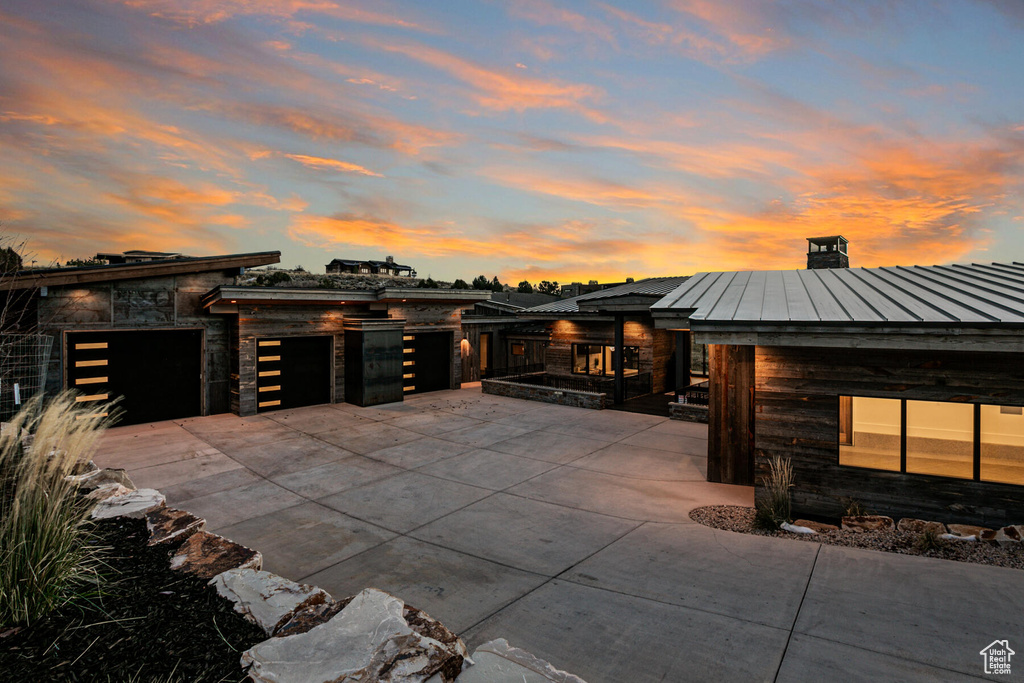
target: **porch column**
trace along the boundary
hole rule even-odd
[[[683,390],[690,384],[691,364],[691,338],[689,330],[676,330],[675,335],[676,348],[675,353],[676,358],[675,369],[675,388],[677,392]]]
[[[744,485],[754,485],[754,346],[747,346],[715,344],[708,346],[709,370],[709,415],[707,481]]]
[[[614,318],[614,343],[615,353],[613,354],[614,374],[614,393],[613,400],[614,404],[623,404],[625,396],[624,375],[624,315],[618,313]]]

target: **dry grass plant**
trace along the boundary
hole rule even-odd
[[[78,494],[77,485],[68,477],[82,471],[94,452],[99,438],[109,420],[110,404],[83,406],[70,391],[46,401],[41,397],[31,398],[0,434],[0,626],[30,623],[74,597],[93,583],[100,558],[96,543],[91,543],[90,502]]]
[[[768,461],[768,473],[763,477],[762,482],[764,489],[763,495],[755,501],[756,512],[754,523],[757,528],[768,530],[778,529],[782,523],[791,521],[791,497],[790,490],[793,485],[793,472],[790,460],[779,456],[772,456]]]

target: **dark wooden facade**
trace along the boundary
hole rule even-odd
[[[754,454],[755,360],[754,347],[716,344],[708,346],[709,370],[709,419],[707,481],[743,485],[753,485],[755,471]]]
[[[758,346],[754,352],[755,381],[754,400],[754,444],[758,477],[757,495],[761,495],[760,480],[772,455],[790,458],[794,469],[793,514],[838,518],[852,499],[875,512],[896,517],[909,516],[992,526],[1021,523],[1024,518],[1024,487],[981,481],[840,466],[838,438],[839,395],[1024,406],[1024,360],[1019,353],[995,353]]]

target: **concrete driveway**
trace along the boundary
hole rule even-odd
[[[1011,648],[1024,648],[1024,572],[716,531],[690,521],[688,511],[704,504],[752,504],[752,489],[704,482],[706,427],[652,416],[578,409],[484,395],[475,387],[411,397],[404,403],[371,408],[342,404],[283,411],[252,418],[223,415],[113,429],[104,437],[97,464],[126,468],[137,485],[161,489],[170,503],[208,519],[208,529],[262,551],[268,571],[321,586],[339,598],[371,586],[392,592],[462,634],[470,648],[498,636],[594,683],[663,681],[946,680],[984,678],[980,650],[996,639],[1008,639]],[[1002,680],[1024,679],[1024,653],[1015,674]]]

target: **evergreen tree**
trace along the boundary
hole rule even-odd
[[[517,292],[522,293],[534,293],[534,288],[528,281],[524,280],[525,281],[520,282],[517,289]]]

